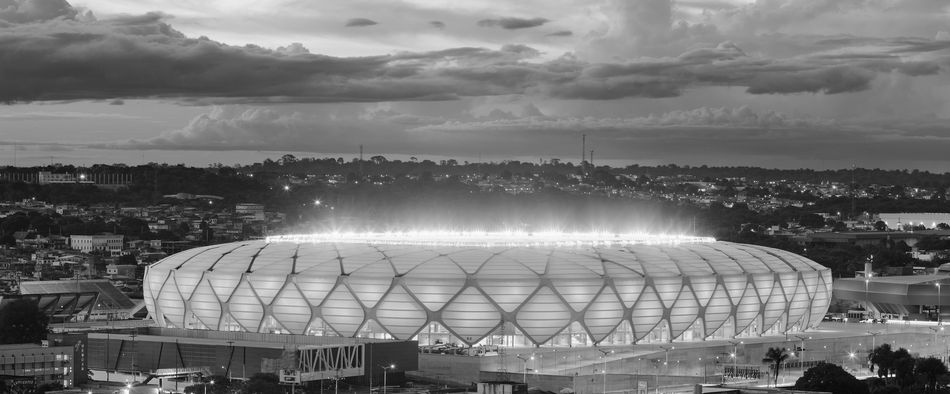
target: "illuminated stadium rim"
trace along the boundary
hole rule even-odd
[[[418,232],[387,232],[383,233],[363,232],[296,234],[269,236],[265,238],[265,243],[339,243],[403,245],[466,246],[494,247],[501,246],[514,247],[553,246],[570,247],[641,244],[642,245],[672,245],[684,243],[716,243],[716,238],[684,235],[677,235],[634,233],[578,233],[556,232],[466,232],[420,231]]]

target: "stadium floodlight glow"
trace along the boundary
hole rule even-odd
[[[713,238],[674,234],[620,233],[605,233],[597,232],[583,233],[561,232],[495,232],[410,231],[406,232],[341,232],[279,235],[266,237],[265,243],[353,243],[362,244],[366,243],[390,245],[421,245],[507,247],[558,246],[562,247],[581,246],[598,246],[632,244],[645,245],[673,245],[683,243],[712,243],[717,241]]]

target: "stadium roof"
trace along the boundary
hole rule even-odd
[[[130,298],[113,286],[109,280],[101,279],[103,280],[71,280],[49,281],[25,281],[20,283],[20,292],[25,295],[42,294],[46,294],[77,293],[75,292],[88,293],[92,292],[99,294],[96,310],[128,310],[133,308],[137,305]]]

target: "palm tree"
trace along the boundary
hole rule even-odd
[[[763,362],[768,363],[773,371],[774,381],[774,385],[777,385],[778,376],[782,365],[790,356],[790,355],[785,348],[777,347],[770,347],[766,352]]]
[[[928,390],[930,393],[936,389],[937,377],[946,374],[948,370],[945,364],[939,359],[932,357],[928,357],[926,358],[920,358],[916,359],[915,371],[917,375],[922,375],[926,377]]]
[[[877,372],[879,377],[885,379],[885,383],[887,381],[894,363],[894,353],[890,345],[885,343],[873,349],[868,356],[871,366],[871,370],[873,373],[873,367],[877,366],[878,371]]]

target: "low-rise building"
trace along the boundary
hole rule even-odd
[[[124,243],[124,235],[74,235],[70,237],[70,248],[87,253],[97,250],[102,251],[108,251],[113,254],[121,253]]]
[[[73,387],[75,370],[73,365],[74,351],[74,346],[45,346],[37,344],[11,344],[7,345],[0,345],[0,377],[8,386],[21,384],[35,387],[44,384],[60,383],[65,387]]]

